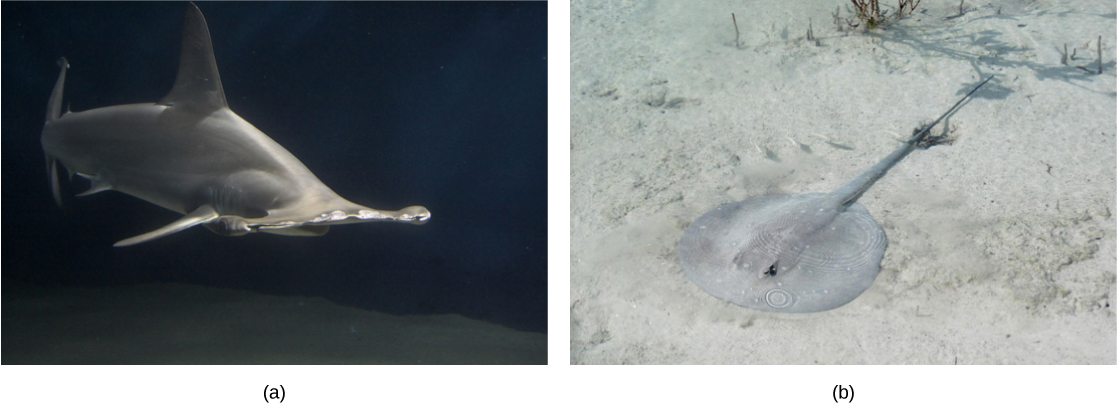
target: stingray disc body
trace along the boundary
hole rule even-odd
[[[840,307],[862,294],[876,280],[887,243],[887,238],[882,228],[862,205],[854,203],[843,210],[835,207],[826,194],[799,194],[753,198],[720,206],[702,215],[687,228],[677,249],[681,265],[687,277],[705,291],[716,297],[750,309],[778,312],[818,312]]]

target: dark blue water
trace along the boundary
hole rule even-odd
[[[111,243],[166,225],[181,215],[120,193],[108,192],[80,198],[68,197],[64,209],[52,201],[39,139],[48,98],[59,70],[54,62],[63,55],[71,62],[63,103],[78,111],[117,104],[155,102],[169,90],[176,75],[184,3],[2,3],[2,231],[3,281],[6,287],[26,282],[44,286],[96,286],[173,282],[242,289],[277,295],[321,296],[342,304],[396,314],[456,313],[529,331],[546,331],[546,3],[199,3],[211,32],[217,62],[230,108],[288,149],[339,195],[360,204],[386,210],[421,204],[432,211],[432,221],[424,227],[387,223],[334,226],[326,236],[309,238],[256,234],[226,239],[200,227],[134,247],[114,248]],[[76,178],[70,193],[83,191],[87,182]]]

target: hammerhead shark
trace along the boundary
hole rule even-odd
[[[218,72],[206,21],[197,6],[191,2],[185,15],[179,69],[172,91],[156,103],[118,105],[77,112],[61,112],[62,94],[68,63],[64,57],[59,60],[61,71],[51,95],[41,138],[54,200],[62,206],[59,163],[70,172],[91,180],[91,186],[79,197],[113,189],[183,214],[182,218],[153,231],[119,241],[114,246],[130,246],[173,234],[200,224],[219,235],[236,236],[257,232],[294,236],[318,236],[326,233],[330,225],[377,221],[392,221],[424,225],[432,216],[423,206],[410,206],[397,211],[383,211],[355,204],[337,195],[287,150],[229,109]]]

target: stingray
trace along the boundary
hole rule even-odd
[[[200,224],[219,235],[234,236],[257,232],[294,236],[320,236],[335,224],[382,221],[424,224],[432,217],[423,206],[411,206],[396,211],[371,209],[338,196],[287,150],[229,109],[217,69],[208,28],[198,7],[190,2],[184,21],[179,70],[171,92],[156,103],[109,106],[76,113],[61,113],[62,94],[68,63],[65,58],[59,60],[61,71],[50,97],[41,142],[46,156],[48,173],[55,202],[62,205],[59,165],[91,181],[91,187],[79,196],[115,189],[186,216],[158,229],[117,242],[115,246],[128,246],[170,235]]]
[[[870,287],[880,271],[880,263],[888,244],[887,235],[866,208],[857,201],[873,184],[916,148],[924,149],[946,141],[945,136],[927,136],[932,127],[960,108],[971,95],[994,77],[990,76],[972,89],[935,121],[918,129],[902,146],[850,182],[832,192],[758,197],[721,205],[703,214],[686,229],[677,249],[681,266],[688,279],[713,296],[750,309],[775,312],[816,312],[829,310],[848,304]]]

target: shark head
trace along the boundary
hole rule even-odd
[[[239,236],[254,232],[261,232],[293,236],[317,236],[325,234],[331,225],[357,223],[376,221],[391,221],[419,225],[426,224],[431,217],[429,210],[421,206],[411,206],[395,211],[383,211],[360,206],[346,210],[335,210],[304,218],[285,218],[279,215],[256,218],[249,218],[233,215],[220,215],[202,224],[216,234],[227,236]]]
[[[235,216],[219,216],[218,219],[223,219],[229,224],[223,224],[224,228],[240,231],[252,232],[256,231],[276,234],[291,235],[320,235],[325,233],[329,226],[333,225],[359,223],[379,221],[388,221],[418,225],[426,224],[432,216],[429,210],[422,206],[411,206],[395,211],[378,210],[350,203],[346,207],[322,212],[309,216],[301,215],[295,212],[275,212],[275,214],[259,218],[248,219]],[[313,234],[303,234],[308,231]]]

